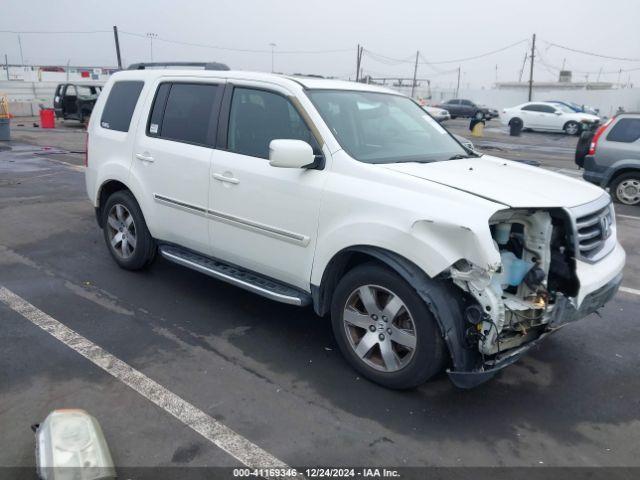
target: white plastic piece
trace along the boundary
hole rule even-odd
[[[63,480],[67,479],[82,480],[107,480],[117,478],[112,458],[101,428],[96,419],[83,410],[77,409],[59,409],[50,413],[44,421],[38,427],[36,433],[36,464],[39,477],[44,480]]]

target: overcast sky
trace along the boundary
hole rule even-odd
[[[601,68],[600,80],[617,82],[619,69],[640,69],[640,61],[632,62],[602,59],[551,47],[548,42],[610,56],[640,59],[640,0],[634,0],[504,0],[389,1],[321,0],[128,0],[42,0],[0,0],[0,30],[25,31],[80,31],[109,30],[116,24],[121,31],[121,48],[125,64],[150,60],[150,40],[143,36],[149,31],[159,36],[153,43],[153,60],[212,60],[227,63],[231,68],[271,71],[271,43],[275,43],[275,71],[313,73],[349,78],[355,76],[356,44],[361,43],[368,51],[407,62],[399,63],[366,54],[363,60],[363,72],[376,76],[412,76],[416,49],[428,62],[439,62],[469,57],[501,48],[537,34],[541,63],[536,66],[535,79],[553,81],[566,58],[566,69],[589,72],[589,81],[595,81]],[[25,62],[38,64],[116,65],[113,37],[110,33],[44,35],[20,34]],[[518,80],[525,54],[530,45],[528,41],[491,56],[469,61],[419,66],[418,75],[442,86],[454,84],[457,73],[452,71],[461,66],[463,84],[489,87],[494,81]],[[17,34],[0,33],[0,55],[8,54],[10,64],[21,61]],[[172,44],[163,40],[171,40],[264,52],[243,52]],[[640,84],[640,70],[620,75],[623,82],[631,75],[632,82]],[[586,73],[574,73],[574,79],[584,80]],[[278,53],[283,52],[334,51],[323,53]]]

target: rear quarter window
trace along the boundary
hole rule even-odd
[[[102,128],[124,132],[128,132],[134,110],[144,84],[142,81],[119,81],[114,83],[109,93],[101,118],[100,124]]]
[[[640,137],[640,118],[622,118],[611,129],[606,138],[607,141],[629,143],[636,142]]]

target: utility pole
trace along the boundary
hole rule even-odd
[[[529,86],[528,97],[528,101],[532,101],[533,79],[534,65],[535,53],[535,49],[536,35],[534,32],[532,39],[531,58],[530,69]]]
[[[498,64],[496,64],[495,67],[495,81],[497,85],[498,82]]]
[[[457,83],[455,97],[456,98],[458,97],[460,82],[460,78],[461,68],[459,67],[458,66]]]
[[[274,73],[274,50],[277,46],[276,44],[272,42],[273,43],[269,43],[269,45],[271,48],[271,73]]]
[[[356,73],[356,82],[360,82],[360,77],[361,63],[363,51],[364,48],[359,44],[357,46]]]
[[[17,34],[17,36],[19,47],[21,62],[22,65],[24,65],[24,61],[22,45],[21,40],[20,34]]]
[[[599,82],[600,81],[600,77],[602,73],[603,69],[603,67],[601,66],[598,73],[596,82]]]
[[[417,73],[419,57],[419,51],[417,51],[416,56],[414,68],[413,79],[411,90],[411,98],[413,98],[415,90],[416,85]]]
[[[5,63],[6,71],[7,80],[9,80],[10,79],[9,72],[8,58],[7,54],[4,55],[5,59]]]
[[[119,42],[118,31],[117,25],[116,27],[114,24],[113,29],[117,59],[118,67],[121,71],[122,67],[122,64],[120,48]]]
[[[151,39],[150,40],[150,57],[152,63],[153,61],[153,40],[156,38],[158,38],[158,35],[156,33],[150,32],[148,33],[146,33],[147,38]]]
[[[622,69],[620,69],[619,72],[617,82],[618,88],[620,88],[620,84]],[[6,59],[6,54],[5,57]]]

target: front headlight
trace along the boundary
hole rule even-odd
[[[39,476],[45,480],[107,480],[116,478],[116,473],[108,447],[100,426],[96,419],[83,410],[77,409],[62,409],[51,412],[44,421],[36,430],[36,463]]]

